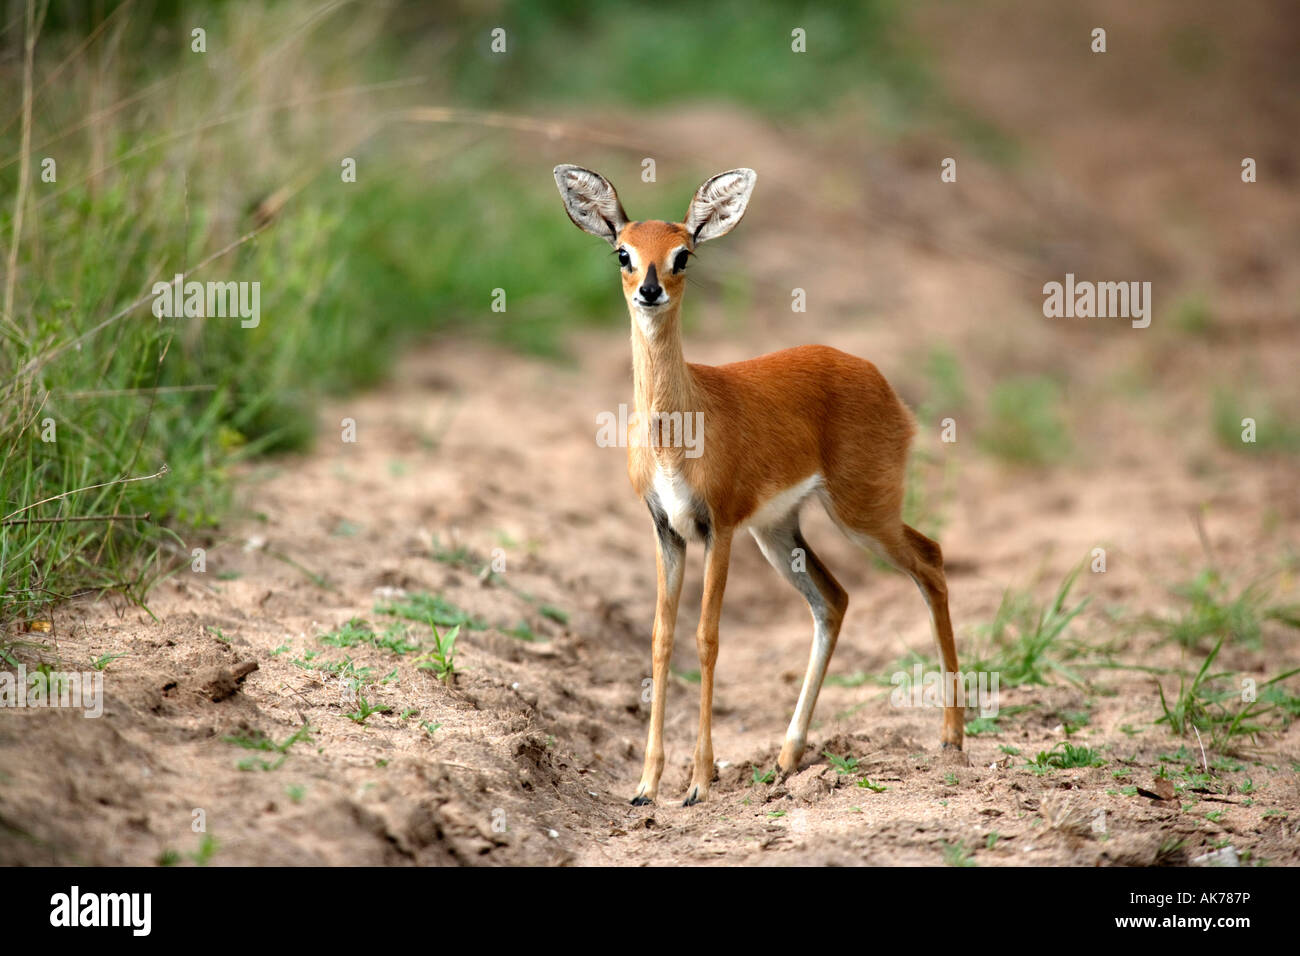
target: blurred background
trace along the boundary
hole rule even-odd
[[[1264,530],[1295,526],[1297,308],[1297,8],[1262,2],[1230,13],[1214,2],[1040,4],[687,2],[302,3],[8,2],[0,29],[0,171],[5,313],[0,318],[0,498],[6,518],[0,555],[5,618],[59,594],[108,585],[137,596],[186,553],[180,540],[229,516],[244,463],[312,446],[320,399],[380,384],[412,342],[429,344],[433,363],[455,363],[468,340],[542,357],[557,370],[583,367],[582,329],[621,334],[626,320],[605,250],[565,223],[549,172],[558,160],[593,166],[615,181],[633,218],[680,216],[693,186],[715,171],[741,164],[757,168],[761,182],[744,229],[701,256],[687,309],[688,356],[725,360],[814,339],[869,354],[923,416],[909,517],[937,534],[958,490],[976,479],[930,447],[940,419],[955,416],[971,460],[1078,475],[1099,467],[1118,482],[1158,465],[1232,486],[1243,467],[1280,494],[1259,503]],[[156,320],[142,295],[235,242],[190,278],[260,281],[263,322]],[[1154,323],[1140,332],[1121,320],[1043,318],[1041,287],[1070,271],[1081,279],[1153,282]],[[114,484],[28,508],[41,500],[117,478],[152,475],[166,462],[167,479]],[[1258,443],[1240,442],[1241,418],[1259,422]],[[792,289],[806,290],[808,313],[790,312]],[[1255,159],[1259,181],[1242,183],[1242,158]],[[341,181],[343,158],[356,159],[356,182]],[[944,158],[955,159],[956,183],[940,181]],[[1107,30],[1107,52],[1092,52],[1096,26]],[[491,309],[495,288],[509,296],[505,313]],[[57,444],[41,438],[45,420],[57,423]]]

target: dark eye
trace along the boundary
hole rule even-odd
[[[629,268],[631,264],[630,256],[626,250],[621,248],[617,250],[618,260],[621,268]]]
[[[688,250],[680,250],[674,258],[673,267],[674,274],[682,272],[685,268],[688,260],[689,254]]]

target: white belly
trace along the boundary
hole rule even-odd
[[[821,474],[813,474],[799,483],[778,492],[762,502],[752,515],[744,521],[742,528],[764,529],[781,523],[811,494],[821,485],[822,479]]]

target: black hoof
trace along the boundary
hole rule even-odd
[[[644,806],[653,804],[653,799],[643,796],[636,796],[629,802],[634,806]]]

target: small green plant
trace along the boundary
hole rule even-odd
[[[1001,731],[996,718],[982,717],[978,717],[966,723],[965,731],[966,735],[974,737],[984,735],[999,735]]]
[[[430,721],[422,721],[419,726],[427,732],[431,736],[433,736],[437,730],[443,726],[442,723],[434,723]]]
[[[1079,711],[1064,711],[1060,713],[1063,731],[1068,738],[1090,723],[1091,715],[1087,709]]]
[[[954,772],[948,771],[950,772],[945,773],[944,780],[945,785],[950,786],[958,786],[958,778]]]
[[[377,713],[381,713],[391,711],[391,707],[385,704],[371,705],[364,696],[358,696],[358,705],[357,710],[343,715],[359,724],[364,724],[369,717]]]
[[[1040,751],[1028,765],[1038,773],[1045,773],[1053,770],[1104,766],[1105,762],[1095,750],[1085,746],[1080,746],[1067,742],[1061,742],[1048,751]]]
[[[835,769],[838,775],[847,775],[855,772],[858,765],[858,760],[851,756],[841,757],[834,754],[827,750],[823,754]]]
[[[343,648],[351,648],[361,645],[366,645],[390,651],[395,654],[402,655],[420,650],[420,643],[411,639],[409,627],[399,622],[392,622],[381,635],[364,619],[354,617],[338,629],[318,636],[319,641],[328,646]]]
[[[103,655],[92,662],[92,667],[98,671],[102,671],[114,660],[128,656],[126,653],[120,653],[116,654],[109,654]]]
[[[971,867],[976,866],[972,851],[968,849],[964,841],[958,841],[951,844],[945,841],[942,844],[943,861],[946,865],[954,867]]]
[[[344,648],[351,648],[363,643],[370,643],[375,637],[373,629],[364,619],[354,617],[334,631],[318,636],[319,641],[329,646]]]
[[[187,855],[198,866],[207,866],[212,859],[218,847],[218,842],[211,834],[205,833],[202,837],[198,848],[195,852]]]
[[[543,605],[538,609],[542,616],[562,625],[566,625],[570,622],[568,613],[560,609],[550,605]]]
[[[298,730],[279,744],[261,731],[255,731],[249,734],[228,735],[222,738],[223,741],[246,749],[279,754],[278,759],[273,762],[254,757],[246,758],[238,762],[237,767],[242,771],[260,770],[271,771],[279,768],[285,761],[292,747],[299,742],[312,742],[310,724],[303,724]]]
[[[756,765],[752,765],[752,776],[751,785],[766,784],[771,783],[775,780],[776,774],[775,768],[764,771]]]
[[[858,781],[857,786],[871,791],[877,793],[885,792],[889,788],[883,784],[875,783],[866,777],[864,777]]]
[[[458,545],[454,547],[447,547],[443,546],[438,536],[434,535],[432,539],[432,555],[435,560],[453,567],[459,567],[470,568],[475,561],[469,547],[462,545]]]
[[[433,671],[436,677],[448,687],[452,686],[455,674],[459,672],[455,666],[456,644],[460,631],[460,625],[453,626],[444,634],[440,633],[436,624],[431,619],[430,624],[433,634],[434,648],[416,661],[419,668]]]

